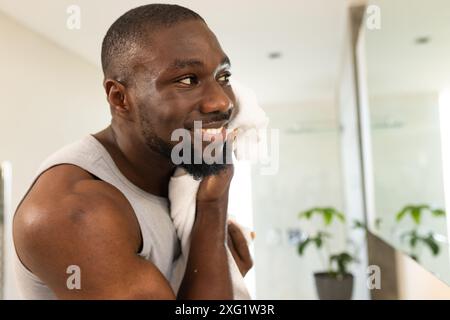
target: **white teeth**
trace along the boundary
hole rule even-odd
[[[202,131],[206,133],[211,135],[215,135],[221,133],[222,131],[222,127],[220,128],[210,128],[202,129]]]

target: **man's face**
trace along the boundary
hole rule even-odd
[[[194,20],[177,24],[172,27],[151,34],[151,46],[141,49],[142,59],[136,68],[134,89],[131,94],[133,103],[138,114],[141,136],[147,146],[165,156],[170,156],[170,151],[179,141],[171,141],[171,135],[173,131],[180,128],[194,131],[194,121],[202,121],[202,128],[217,128],[226,127],[236,105],[234,95],[228,81],[230,65],[228,59],[214,35],[203,22]],[[201,168],[197,165],[196,169],[202,169],[207,174],[197,173],[197,177],[215,172],[218,167]],[[191,152],[202,152],[209,142],[203,142],[200,149]]]

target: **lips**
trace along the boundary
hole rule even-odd
[[[194,133],[195,129],[199,129],[201,128],[202,140],[205,141],[217,141],[215,140],[219,138],[223,141],[225,141],[227,134],[227,129],[228,121],[222,121],[218,122],[213,122],[205,123],[207,124],[202,123],[201,127],[196,127],[190,129],[191,132]]]
[[[228,121],[214,121],[212,122],[201,122],[202,128],[207,129],[219,129],[228,125]]]

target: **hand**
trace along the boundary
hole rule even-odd
[[[213,202],[221,200],[228,201],[228,193],[230,185],[231,180],[234,172],[234,168],[232,164],[228,164],[223,170],[221,170],[218,174],[205,177],[201,182],[197,194],[197,201],[204,202]]]
[[[197,201],[204,202],[215,202],[219,200],[224,200],[226,203],[228,200],[228,193],[230,185],[234,172],[234,167],[232,163],[226,164],[224,169],[217,173],[218,174],[205,177],[201,182],[197,194]],[[232,152],[233,148],[233,144],[236,138],[237,131],[236,129],[227,135],[226,139],[227,147],[227,151]]]
[[[228,220],[228,235],[227,240],[228,246],[230,250],[243,277],[247,274],[247,273],[253,266],[253,261],[250,253],[248,244],[243,232],[241,228],[237,223],[232,220]],[[252,232],[251,237],[254,238],[254,232]]]

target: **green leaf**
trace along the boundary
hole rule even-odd
[[[323,208],[323,212],[325,225],[330,225],[333,220],[334,216],[342,222],[346,221],[345,220],[345,215],[342,213],[333,208],[329,207],[327,208]]]
[[[435,216],[445,216],[446,214],[444,210],[440,209],[434,209],[433,211],[432,209],[432,214]]]
[[[313,213],[314,209],[312,209],[310,210],[304,211],[299,213],[299,218],[305,218],[309,220],[311,217]]]
[[[336,261],[337,267],[337,273],[343,275],[347,273],[347,268],[349,263],[350,263],[357,260],[347,252],[341,252],[343,253],[335,254],[330,256],[330,264],[331,264]]]
[[[397,222],[398,221],[402,220],[405,216],[405,215],[409,214],[415,223],[415,224],[419,225],[424,211],[429,210],[430,210],[432,214],[439,215],[443,214],[438,209],[436,213],[433,212],[435,211],[430,209],[430,206],[423,204],[421,205],[415,205],[417,206],[409,205],[405,206],[401,211],[397,213],[396,218]]]
[[[311,240],[312,239],[308,238],[303,241],[304,242],[299,243],[298,247],[298,251],[299,255],[303,255],[304,253],[305,248],[306,248],[311,241]]]
[[[322,237],[320,236],[319,236],[315,238],[315,241],[317,248],[321,248],[321,247],[323,243]]]
[[[342,221],[340,222],[345,222],[345,215],[343,213],[336,211],[336,217],[340,220]]]
[[[349,253],[345,252],[340,255],[342,259],[349,262],[353,260],[353,258]]]
[[[325,225],[327,225],[327,226],[331,224],[333,217],[333,213],[334,213],[332,209],[326,208],[324,209],[323,210],[323,216]]]
[[[362,222],[357,220],[354,220],[353,223],[354,223],[353,225],[353,229],[366,229],[366,225]]]
[[[416,236],[411,236],[410,241],[410,245],[412,248],[416,248],[415,247],[419,238]]]
[[[425,238],[423,238],[423,242],[429,247],[433,255],[435,256],[439,254],[440,249],[439,245],[434,238],[432,234],[430,234]]]
[[[303,219],[301,218],[311,219],[313,215],[320,215],[323,217],[324,223],[326,226],[330,225],[333,220],[334,217],[342,221],[345,221],[345,215],[342,213],[331,207],[322,208],[320,207],[316,207],[299,213],[298,218]]]
[[[420,224],[421,215],[422,211],[422,209],[419,205],[418,207],[413,207],[410,212],[411,212],[411,216],[416,224]]]
[[[405,206],[401,211],[397,213],[396,217],[396,221],[398,221],[402,220],[405,215],[409,209],[410,208],[409,206]]]

